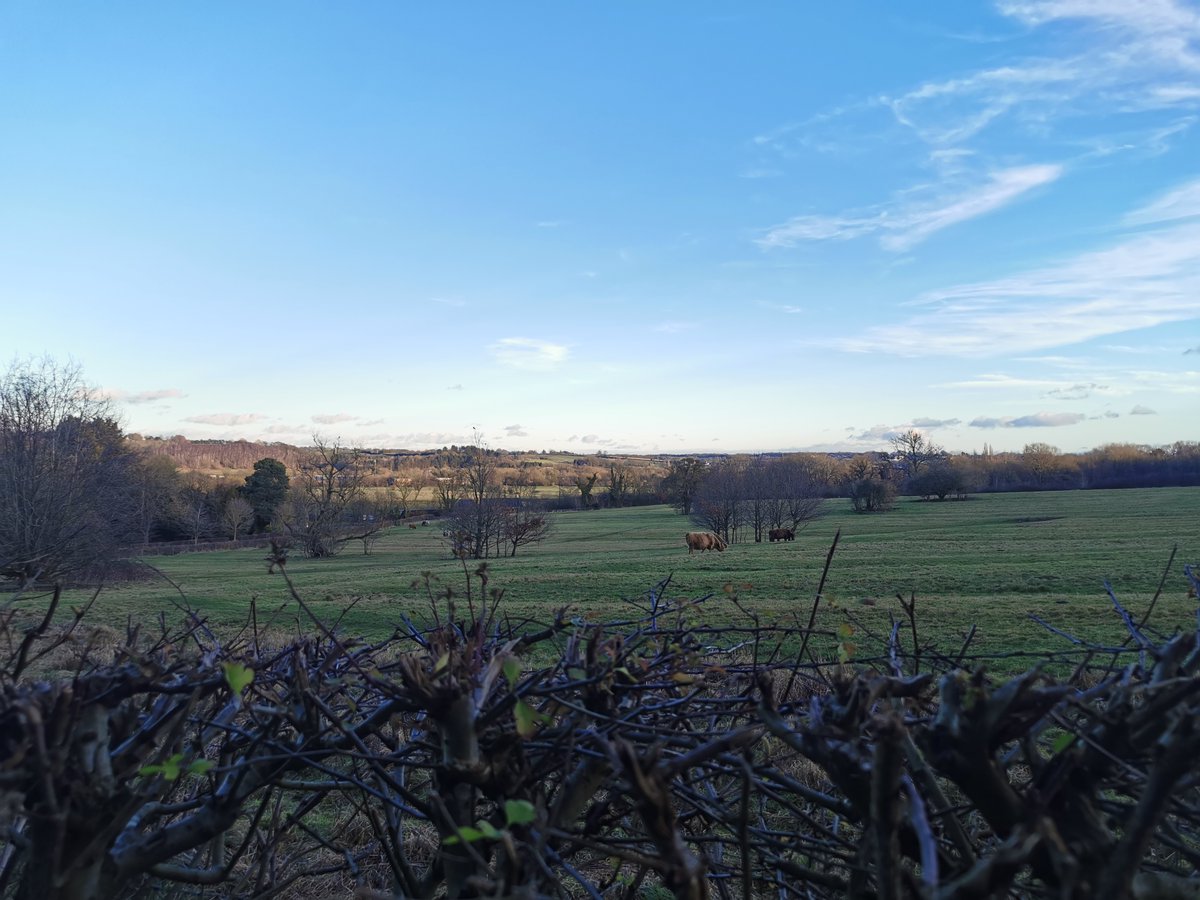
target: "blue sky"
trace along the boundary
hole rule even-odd
[[[421,448],[468,441],[476,428],[493,447],[664,452],[884,448],[890,435],[914,426],[951,450],[1016,449],[1036,440],[1073,452],[1111,442],[1162,444],[1200,437],[1200,3],[1169,0],[1018,0],[897,3],[362,3],[50,4],[13,0],[0,7],[0,358],[46,354],[75,361],[115,401],[130,432],[307,442],[314,432],[360,445]]]

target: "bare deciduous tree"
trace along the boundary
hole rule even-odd
[[[254,514],[254,506],[241,496],[232,496],[225,504],[222,510],[222,522],[230,530],[233,541],[237,540],[240,529],[252,521]]]
[[[406,517],[413,499],[420,494],[421,484],[413,478],[397,478],[388,490],[388,498],[392,505],[401,512],[401,517]]]
[[[610,462],[607,473],[607,492],[610,505],[614,507],[624,506],[631,488],[631,476],[627,467]]]
[[[757,543],[770,528],[787,528],[795,530],[819,516],[822,510],[821,483],[814,479],[804,463],[794,458],[735,457],[715,464],[708,469],[694,496],[692,520],[721,535],[727,542],[736,543],[739,529],[748,528]]]
[[[670,501],[677,506],[685,516],[691,514],[693,500],[706,472],[706,464],[696,457],[685,457],[671,462],[669,471],[663,482],[663,489]]]
[[[335,556],[346,541],[356,539],[363,523],[348,521],[347,510],[362,496],[364,473],[357,450],[343,447],[338,440],[331,443],[314,434],[314,446],[309,457],[299,465],[293,488],[292,514],[286,524],[290,533],[299,540],[305,554],[311,558]]]
[[[774,466],[760,457],[748,460],[741,469],[739,476],[742,496],[742,520],[751,529],[755,543],[761,542],[766,531],[772,524],[773,512],[779,512],[774,503],[776,483],[771,470]]]
[[[692,519],[720,536],[728,543],[735,542],[738,528],[743,524],[743,496],[740,481],[740,466],[736,460],[722,460],[711,467],[695,495],[691,515]]]
[[[501,519],[501,528],[509,549],[509,556],[515,556],[519,547],[539,543],[547,538],[551,531],[551,519],[543,504],[536,501],[534,487],[524,479],[506,487],[504,492],[506,503],[502,506]]]
[[[0,380],[0,575],[25,583],[60,580],[108,559],[118,546],[136,536],[137,502],[133,473],[137,458],[125,446],[110,404],[86,384],[78,366],[60,364],[48,359],[12,363]]]
[[[593,473],[587,477],[576,477],[573,482],[580,492],[580,501],[582,508],[586,509],[591,506],[591,495],[595,484],[598,479],[598,473]]]
[[[184,531],[193,542],[193,547],[197,546],[202,538],[207,539],[213,536],[215,516],[211,498],[202,481],[202,477],[194,476],[180,493],[177,499],[179,521]]]
[[[169,520],[173,504],[180,489],[180,481],[175,463],[168,457],[143,454],[133,472],[137,510],[138,528],[143,546],[148,546],[155,527],[161,528],[165,521]]]
[[[496,475],[497,463],[493,452],[487,447],[479,433],[475,431],[473,445],[464,449],[465,503],[460,513],[468,518],[468,527],[473,539],[474,555],[479,559],[487,556],[494,540],[499,553],[499,511],[493,502],[498,496]]]
[[[462,498],[464,487],[464,474],[461,468],[442,468],[434,471],[433,478],[433,485],[435,500],[441,513],[447,513],[451,512],[458,500]]]
[[[928,463],[937,459],[944,458],[946,454],[943,448],[933,443],[926,435],[914,428],[892,438],[891,442],[895,455],[904,468],[907,477],[912,478],[920,474]]]
[[[773,499],[772,524],[776,527],[784,527],[797,530],[820,516],[823,505],[821,494],[825,484],[821,479],[821,470],[815,471],[806,458],[789,457],[770,463],[771,494]]]

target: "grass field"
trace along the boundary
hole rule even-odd
[[[1125,633],[1102,584],[1108,579],[1120,600],[1137,615],[1148,607],[1173,546],[1180,550],[1151,623],[1164,631],[1195,625],[1196,600],[1188,600],[1182,564],[1200,561],[1200,488],[981,495],[965,502],[932,503],[903,499],[891,513],[853,515],[846,500],[828,501],[825,514],[788,544],[736,544],[722,554],[687,555],[682,535],[695,527],[667,507],[558,513],[552,538],[513,557],[489,561],[490,586],[505,589],[504,612],[546,621],[556,607],[570,605],[579,615],[609,618],[622,615],[623,598],[636,597],[670,574],[672,597],[718,596],[704,605],[704,616],[715,623],[745,618],[726,596],[735,591],[743,606],[770,622],[806,621],[833,533],[842,531],[817,623],[829,630],[850,619],[869,630],[887,630],[889,614],[900,612],[895,593],[915,594],[922,632],[955,649],[972,623],[979,627],[976,648],[991,652],[1065,647],[1065,643],[1026,618],[1030,612],[1065,630],[1096,640],[1123,640]],[[287,567],[301,594],[330,622],[356,600],[342,626],[350,633],[388,634],[403,612],[418,621],[429,621],[431,604],[422,580],[428,572],[436,593],[449,586],[460,592],[465,580],[462,565],[450,558],[436,522],[433,527],[391,530],[366,556],[353,544],[337,559],[291,559]],[[269,575],[260,549],[149,558],[177,589],[164,578],[106,589],[98,603],[99,618],[114,626],[174,611],[182,595],[222,630],[243,622],[253,597],[261,619],[282,630],[308,630],[278,576]]]

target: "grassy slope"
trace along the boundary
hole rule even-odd
[[[722,554],[687,555],[681,535],[693,526],[666,507],[558,514],[553,538],[540,547],[524,548],[518,557],[490,561],[491,585],[506,589],[505,611],[546,620],[553,608],[569,603],[582,614],[619,615],[622,597],[636,596],[670,574],[673,596],[721,595],[705,607],[709,620],[732,620],[740,615],[722,594],[728,584],[766,621],[807,618],[826,552],[837,528],[843,529],[819,623],[829,629],[852,616],[871,627],[886,629],[896,592],[916,593],[923,631],[954,647],[971,623],[981,626],[977,647],[990,651],[1064,646],[1025,617],[1030,611],[1071,632],[1117,641],[1125,636],[1103,589],[1105,578],[1134,613],[1145,610],[1173,545],[1181,551],[1153,621],[1164,629],[1194,623],[1195,601],[1187,601],[1181,563],[1200,561],[1200,488],[985,495],[966,502],[928,503],[904,499],[892,513],[869,516],[852,515],[845,500],[829,502],[826,516],[799,534],[794,544],[738,544]],[[367,557],[353,546],[334,560],[293,559],[287,567],[304,597],[331,620],[354,598],[359,600],[344,623],[351,632],[386,633],[402,611],[419,620],[428,618],[430,605],[420,581],[424,572],[433,574],[436,590],[465,583],[461,565],[448,558],[439,527],[392,530]],[[260,617],[282,628],[298,627],[281,578],[267,574],[261,550],[243,550],[150,559],[185,593],[189,602],[224,627],[243,620],[251,596],[258,598]],[[104,620],[114,625],[155,615],[180,595],[163,581],[108,589],[101,599]]]

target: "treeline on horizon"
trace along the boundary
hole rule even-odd
[[[899,494],[946,501],[981,492],[1200,485],[1200,442],[1178,442],[1166,448],[1113,443],[1082,454],[1066,454],[1045,443],[1030,443],[1019,453],[950,454],[916,429],[894,436],[890,450],[859,454],[799,453],[671,456],[513,452],[490,447],[477,433],[472,444],[419,452],[363,450],[314,437],[314,447],[243,441],[192,441],[182,437],[159,439],[124,434],[109,402],[88,389],[79,369],[44,360],[15,364],[0,379],[0,575],[26,583],[86,571],[92,563],[152,545],[186,541],[192,546],[253,535],[283,537],[311,557],[329,556],[359,542],[364,553],[392,521],[439,518],[457,553],[484,558],[540,542],[553,524],[546,511],[671,503],[696,523],[731,542],[769,539],[771,530],[792,529],[823,512],[822,499],[843,498],[859,513],[885,513]]]
[[[1085,453],[1066,454],[1047,444],[1031,443],[1019,453],[950,454],[912,430],[894,438],[892,450],[841,456],[821,453],[685,456],[577,456],[506,451],[478,445],[417,452],[364,451],[333,445],[303,448],[282,444],[126,438],[125,447],[138,460],[136,499],[123,543],[128,548],[185,541],[191,546],[281,531],[311,539],[315,520],[331,531],[326,545],[310,549],[321,556],[353,540],[362,539],[364,553],[389,522],[438,517],[444,529],[474,536],[463,545],[469,555],[516,552],[517,545],[544,537],[548,523],[540,512],[672,504],[697,525],[721,534],[727,541],[765,540],[769,529],[795,527],[821,513],[821,500],[843,499],[858,513],[884,513],[903,495],[932,501],[964,499],[983,492],[1200,486],[1200,442],[1178,442],[1166,448],[1110,444]],[[264,463],[277,469],[280,484],[266,506],[253,486]],[[325,496],[325,483],[338,486],[337,496]]]
[[[986,443],[980,452],[948,453],[922,437],[915,454],[903,446],[917,431],[897,436],[890,451],[735,454],[572,454],[565,451],[512,451],[486,447],[496,463],[497,475],[503,482],[558,488],[577,495],[579,480],[597,473],[602,485],[615,465],[633,482],[630,492],[642,502],[668,502],[659,489],[678,460],[695,459],[710,463],[721,460],[786,459],[801,461],[826,488],[822,493],[829,497],[844,496],[844,484],[871,466],[903,494],[921,495],[920,486],[907,483],[926,460],[953,467],[965,493],[1200,485],[1200,441],[1178,441],[1168,446],[1113,442],[1085,452],[1067,453],[1045,442],[1032,442],[1018,452],[993,451]],[[167,456],[183,474],[242,479],[260,459],[272,457],[293,471],[311,457],[314,449],[277,442],[194,440],[179,436],[160,438],[131,434],[125,438],[130,447],[149,456]],[[431,486],[445,471],[460,467],[470,447],[458,445],[428,450],[357,450],[367,470],[366,486],[385,487],[401,483]]]

